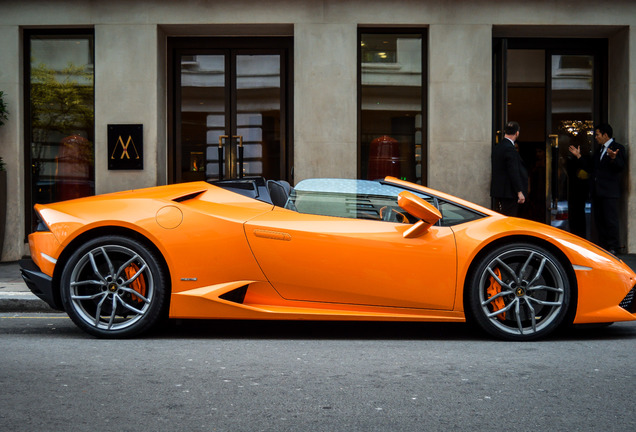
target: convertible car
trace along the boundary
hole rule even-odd
[[[109,338],[134,337],[146,332],[164,317],[202,319],[411,321],[470,322],[497,338],[512,340],[531,340],[547,336],[560,326],[576,323],[605,323],[636,320],[635,273],[621,260],[585,240],[547,225],[505,216],[453,196],[395,178],[374,181],[345,179],[307,179],[293,187],[284,182],[255,178],[170,185],[84,198],[34,207],[41,219],[37,230],[29,236],[31,259],[21,261],[22,275],[33,292],[54,308],[65,311],[78,327],[94,336]]]

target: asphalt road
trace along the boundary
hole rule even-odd
[[[569,330],[545,341],[524,343],[494,341],[459,324],[262,322],[194,321],[176,322],[144,339],[108,341],[91,338],[76,328],[64,314],[0,314],[0,430],[41,431],[389,431],[541,431],[635,431],[634,399],[636,384],[636,323],[617,324],[603,329]]]

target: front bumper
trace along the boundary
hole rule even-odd
[[[30,259],[23,259],[19,261],[21,275],[28,288],[38,297],[47,303],[51,308],[62,311],[64,310],[59,299],[54,295],[53,288],[52,278],[41,271],[39,267]]]

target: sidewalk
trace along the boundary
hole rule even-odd
[[[23,281],[20,272],[18,262],[0,262],[0,313],[7,312],[59,312],[53,310],[43,301],[33,294],[31,292]]]
[[[0,265],[0,313],[7,312],[59,312],[52,309],[43,301],[29,291],[20,274],[18,262],[2,262]],[[636,254],[619,255],[619,257],[636,272]]]

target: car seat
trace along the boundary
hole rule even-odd
[[[285,207],[290,194],[291,188],[290,184],[283,180],[277,181],[271,180],[267,180],[267,186],[270,196],[272,203],[276,206]]]

